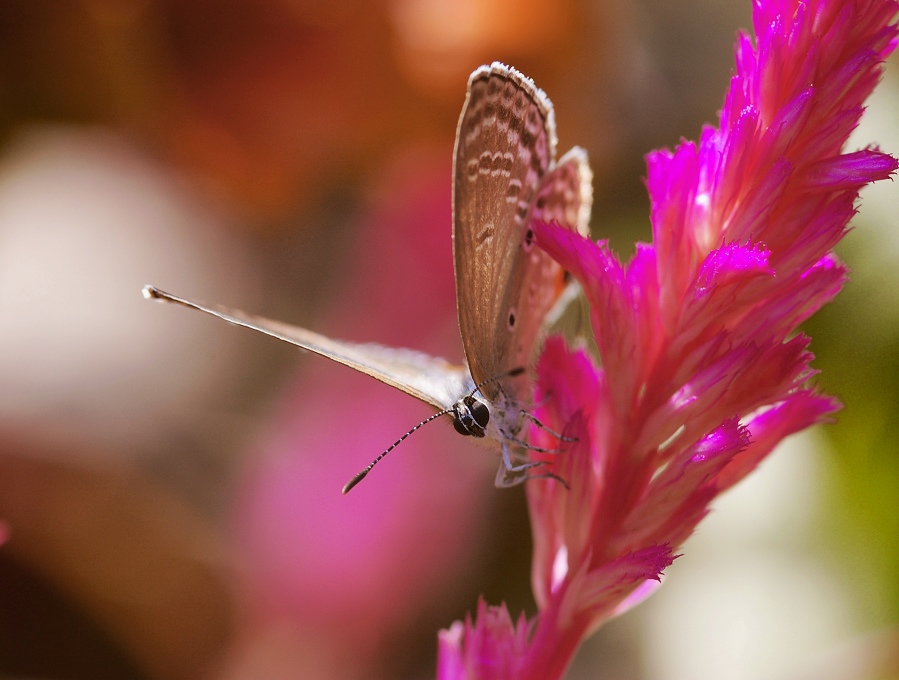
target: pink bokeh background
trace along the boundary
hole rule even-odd
[[[643,154],[697,132],[716,112],[729,77],[734,31],[749,22],[749,0],[675,3],[571,0],[461,0],[339,0],[329,3],[87,0],[61,5],[44,0],[11,0],[0,5],[0,428],[0,674],[60,678],[433,678],[437,631],[475,609],[478,596],[532,613],[530,539],[523,489],[494,490],[495,451],[459,437],[441,420],[405,440],[346,498],[341,485],[431,411],[412,399],[323,359],[186,310],[148,304],[139,293],[145,284],[312,328],[335,337],[409,347],[460,361],[452,270],[450,197],[453,140],[469,72],[483,63],[501,59],[534,78],[555,103],[561,150],[577,144],[588,149],[595,178],[594,228],[625,253],[649,235]],[[639,618],[605,629],[570,677],[648,676]],[[892,338],[884,328],[851,339]],[[851,376],[868,364],[843,362]]]

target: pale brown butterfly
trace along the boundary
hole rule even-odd
[[[538,422],[526,411],[531,385],[528,369],[543,330],[555,319],[576,291],[561,267],[536,246],[532,225],[536,221],[561,223],[587,235],[592,199],[592,176],[585,151],[575,146],[556,162],[556,133],[553,107],[546,94],[514,68],[496,62],[473,71],[457,130],[454,156],[453,239],[458,319],[467,366],[459,366],[416,351],[334,340],[309,330],[223,307],[200,304],[146,285],[142,292],[146,298],[176,303],[270,335],[360,371],[435,407],[439,411],[411,429],[343,487],[346,494],[392,449],[421,426],[441,416],[452,417],[454,428],[462,434],[499,441],[502,453],[495,485],[512,486],[532,476],[559,478],[550,473],[530,475],[527,471],[544,463],[523,459],[522,448],[534,448],[518,436],[526,422]]]

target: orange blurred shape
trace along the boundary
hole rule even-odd
[[[217,531],[208,521],[133,466],[120,462],[114,452],[95,449],[69,436],[45,435],[41,441],[28,441],[5,429],[0,446],[0,514],[12,529],[5,553],[47,582],[105,632],[113,642],[151,678],[178,680],[205,676],[216,663],[231,637],[237,611],[228,584],[226,549]],[[71,659],[73,674],[82,673],[91,656],[85,653],[85,659]],[[25,661],[44,664],[53,659],[29,659],[26,652]]]
[[[540,0],[395,0],[392,4],[392,17],[398,40],[398,59],[403,70],[419,85],[427,90],[453,85],[461,92],[460,86],[475,64],[496,59],[509,59],[513,55],[540,55],[564,51],[566,42],[571,41],[577,33],[577,4],[571,0],[552,2]]]
[[[236,204],[251,221],[276,220],[295,210],[334,181],[342,178],[383,142],[396,101],[391,92],[386,35],[379,5],[370,3],[330,3],[316,7],[275,2],[224,5],[204,3],[172,3],[168,9],[171,74],[175,80],[171,119],[158,130],[173,157],[228,203]]]

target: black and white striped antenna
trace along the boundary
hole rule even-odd
[[[444,415],[457,414],[460,407],[466,400],[472,398],[475,393],[485,385],[503,378],[521,375],[526,370],[522,367],[518,367],[505,373],[486,379],[474,387],[469,394],[459,400],[451,407],[433,414],[414,426],[380,454],[367,466],[348,481],[342,489],[342,493],[346,494],[367,476],[376,464],[414,432],[432,421]]]

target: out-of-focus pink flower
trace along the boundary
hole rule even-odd
[[[371,677],[383,646],[420,616],[423,600],[432,602],[460,587],[465,563],[481,544],[477,532],[489,496],[477,493],[494,459],[479,454],[458,455],[459,440],[444,423],[434,423],[406,441],[349,498],[340,492],[348,478],[431,410],[408,396],[336,364],[311,356],[300,379],[293,385],[243,476],[236,513],[236,535],[245,556],[243,590],[249,622],[226,677],[296,677],[314,667],[313,677]],[[455,317],[452,266],[448,232],[451,182],[443,151],[404,153],[385,171],[380,196],[360,234],[344,290],[348,304],[337,304],[320,326],[337,337],[372,339],[387,344],[404,343],[456,359],[461,352]],[[284,658],[279,676],[270,669],[274,658]],[[433,252],[445,253],[445,260],[434,259]],[[408,281],[424,282],[413,289]]]
[[[840,404],[809,387],[811,352],[797,326],[840,292],[847,271],[831,251],[846,231],[861,186],[892,175],[898,161],[874,149],[840,153],[880,75],[882,60],[895,48],[897,4],[891,0],[756,0],[753,5],[756,42],[742,33],[736,47],[736,67],[717,128],[705,127],[699,143],[683,142],[674,150],[649,153],[647,183],[652,203],[653,244],[639,244],[632,260],[623,265],[604,242],[595,243],[557,225],[535,224],[539,244],[580,281],[589,300],[601,367],[597,367],[584,351],[568,350],[558,338],[549,340],[538,364],[537,418],[578,438],[566,451],[551,458],[554,472],[570,482],[570,491],[550,480],[530,482],[527,489],[535,545],[532,580],[539,613],[530,623],[512,626],[508,614],[480,607],[478,624],[457,625],[442,634],[438,678],[559,678],[582,639],[605,620],[639,602],[657,586],[661,574],[719,494],[749,473],[784,437],[828,418]],[[547,432],[534,429],[532,442],[550,447],[559,445]]]

